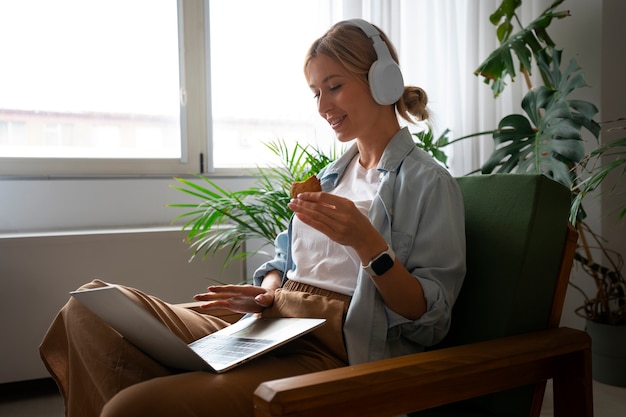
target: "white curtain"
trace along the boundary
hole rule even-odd
[[[437,136],[446,129],[450,129],[449,139],[453,139],[473,133],[495,129],[500,119],[507,114],[522,112],[520,104],[527,89],[522,76],[518,76],[513,83],[507,81],[508,88],[495,100],[491,88],[480,78],[474,75],[474,71],[498,45],[494,27],[488,20],[503,0],[336,0],[331,5],[333,21],[361,17],[376,24],[389,35],[398,52],[406,84],[420,86],[428,93],[431,112],[431,121]],[[448,164],[453,175],[461,176],[479,168],[494,149],[490,134],[476,139],[465,140],[443,149],[449,157]],[[523,24],[527,24],[547,6],[548,0],[526,0],[518,12]]]

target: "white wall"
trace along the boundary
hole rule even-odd
[[[47,377],[47,373],[39,357],[38,347],[50,323],[69,297],[68,293],[94,278],[135,287],[173,303],[193,301],[192,296],[217,282],[240,283],[245,275],[245,267],[240,263],[231,264],[226,270],[222,268],[224,258],[221,254],[205,262],[197,261],[189,262],[190,252],[179,230],[165,230],[110,232],[92,234],[49,235],[36,237],[0,238],[0,275],[2,279],[2,288],[0,292],[0,332],[2,339],[0,346],[0,383]]]
[[[601,72],[602,86],[601,105],[603,120],[608,121],[626,117],[626,57],[624,43],[626,39],[626,28],[623,21],[626,16],[626,2],[622,0],[605,0],[603,9],[602,44],[602,67]],[[620,223],[615,210],[626,202],[626,176],[622,175],[622,180],[618,188],[613,193],[602,195],[603,212],[602,223],[602,233],[609,243],[611,247],[617,249],[626,259],[626,216]],[[610,132],[602,139],[606,143],[626,136],[626,130]],[[619,173],[614,171],[613,177],[617,180]],[[626,274],[626,269],[621,271]]]
[[[168,226],[177,215],[182,214],[181,210],[167,207],[167,204],[192,201],[189,196],[168,186],[176,184],[173,178],[104,178],[100,179],[0,179],[0,235],[67,231],[100,229],[105,228],[128,228]],[[248,187],[251,183],[250,177],[230,177],[214,178],[222,186],[232,189]]]

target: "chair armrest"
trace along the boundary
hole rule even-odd
[[[592,416],[592,396],[590,339],[585,332],[566,328],[557,328],[494,340],[422,353],[262,383],[255,392],[255,417],[280,416],[342,416],[391,416],[434,407],[516,387],[553,379],[555,416]]]

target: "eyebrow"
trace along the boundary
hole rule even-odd
[[[322,80],[321,84],[325,84],[329,82],[332,79],[337,77],[341,77],[341,75],[337,74],[332,74],[327,76]],[[315,86],[311,84],[309,84],[310,89],[311,88],[314,88]]]

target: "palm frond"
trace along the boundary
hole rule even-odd
[[[252,187],[242,190],[233,191],[225,189],[207,177],[199,175],[193,179],[173,178],[178,184],[169,186],[199,200],[195,203],[174,203],[167,206],[188,210],[174,218],[174,222],[185,220],[181,230],[186,232],[186,239],[194,252],[192,258],[201,253],[203,258],[219,251],[226,251],[224,266],[237,259],[241,259],[261,251],[244,251],[244,242],[249,239],[259,239],[264,244],[272,244],[276,236],[286,229],[292,214],[287,205],[290,199],[290,186],[295,181],[300,181],[314,174],[337,157],[337,151],[334,147],[328,154],[319,149],[297,143],[292,147],[287,146],[286,142],[281,140],[265,144],[276,156],[278,161],[275,165],[268,167],[258,167],[251,172],[256,182]]]
[[[570,212],[570,222],[575,223],[584,220],[584,212],[582,209],[582,203],[587,195],[598,188],[601,184],[607,187],[602,191],[609,193],[614,192],[618,184],[626,174],[626,136],[608,144],[597,148],[593,152],[578,165],[582,172],[578,177],[579,182],[573,187],[576,195],[573,201]],[[624,198],[621,206],[617,208],[618,219],[622,220],[626,215],[626,198]],[[605,181],[609,175],[614,172],[617,173],[612,182]],[[584,175],[590,175],[585,178]]]

